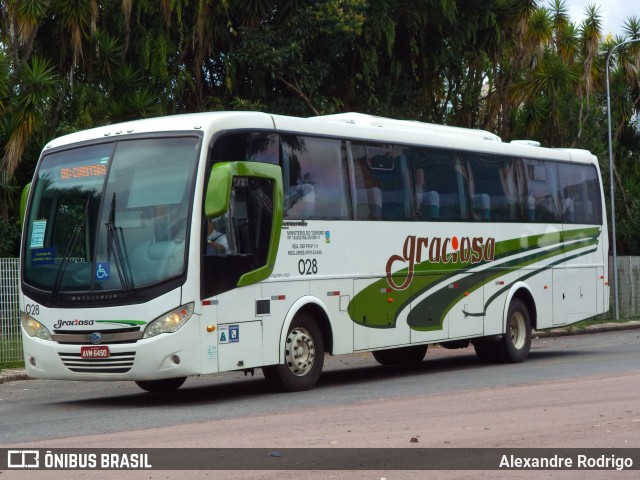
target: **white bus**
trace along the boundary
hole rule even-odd
[[[284,390],[297,391],[314,387],[321,373],[325,356],[370,351],[381,364],[409,364],[423,361],[429,343],[454,348],[472,345],[482,361],[522,362],[529,354],[532,328],[545,329],[585,319],[608,311],[608,237],[598,160],[587,151],[542,148],[523,142],[507,144],[488,132],[353,114],[298,118],[250,112],[218,112],[149,119],[88,130],[55,139],[44,148],[31,185],[23,194],[24,226],[21,261],[21,319],[27,372],[31,377],[74,380],[131,380],[147,391],[176,390],[188,376],[262,367],[266,379]]]

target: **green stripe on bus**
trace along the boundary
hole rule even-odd
[[[94,322],[98,323],[107,324],[115,324],[124,325],[135,326],[146,325],[147,322],[140,320],[97,320]]]
[[[592,227],[511,239],[496,243],[496,250],[493,262],[522,254],[532,250],[537,250],[521,257],[512,259],[479,272],[473,272],[456,281],[457,288],[443,287],[413,306],[408,318],[408,322],[412,329],[422,331],[442,329],[444,318],[451,308],[465,296],[465,292],[470,293],[482,287],[489,282],[532,264],[562,255],[561,259],[534,271],[530,276],[565,261],[564,256],[567,252],[597,244],[601,227]],[[411,284],[408,289],[387,291],[389,286],[385,278],[377,280],[354,296],[348,307],[348,313],[355,323],[372,328],[394,328],[399,315],[410,303],[430,289],[451,280],[455,275],[464,274],[473,265],[474,269],[490,262],[486,261],[474,264],[470,262],[447,263],[426,261],[416,265]],[[408,268],[393,273],[392,277],[397,285],[401,285],[408,274]],[[594,250],[590,250],[579,255],[589,253]],[[545,250],[539,250],[546,247],[553,247]]]
[[[489,305],[500,295],[507,291],[518,281],[525,280],[568,260],[594,252],[596,248],[591,249],[570,257],[563,256],[569,252],[586,245],[575,246],[573,245],[569,248],[564,248],[559,252],[550,253],[546,258],[538,258],[526,261],[507,272],[502,271],[488,277],[483,277],[487,270],[471,274],[457,282],[460,287],[454,290],[446,288],[441,289],[424,299],[410,310],[407,321],[410,327],[417,331],[426,331],[442,329],[445,317],[451,310],[457,304],[465,297],[465,293],[470,293],[482,287],[486,284],[516,270],[521,270],[523,267],[544,259],[552,258],[562,255],[562,257],[537,269],[531,271],[506,284],[485,303],[482,312],[463,312],[468,316],[484,316]]]

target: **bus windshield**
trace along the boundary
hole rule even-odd
[[[43,157],[33,182],[31,202],[26,225],[23,254],[23,276],[25,284],[37,290],[55,295],[67,293],[121,291],[127,292],[160,283],[184,273],[186,262],[186,244],[195,170],[201,142],[197,136],[180,136],[165,138],[124,140],[54,152]]]

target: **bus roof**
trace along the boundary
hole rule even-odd
[[[441,125],[409,120],[400,120],[387,118],[352,112],[339,114],[311,117],[318,120],[342,122],[350,124],[359,125],[371,126],[393,131],[411,131],[417,133],[429,133],[439,135],[443,135],[480,140],[485,140],[497,142],[501,142],[500,137],[487,131],[476,129],[471,129]]]
[[[207,138],[219,131],[239,129],[253,129],[282,131],[316,135],[327,135],[351,139],[371,140],[381,142],[428,145],[436,147],[479,152],[552,159],[585,163],[597,163],[597,159],[587,150],[538,147],[532,141],[508,143],[501,142],[500,137],[488,131],[432,124],[417,121],[399,120],[353,112],[304,118],[245,111],[230,112],[226,111],[175,115],[130,121],[81,131],[53,139],[45,146],[44,150],[98,139],[156,132],[202,131]]]

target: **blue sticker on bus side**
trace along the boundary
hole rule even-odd
[[[40,248],[31,250],[31,262],[33,266],[39,266],[49,264],[53,264],[55,260],[55,248]]]
[[[96,265],[96,274],[95,276],[96,280],[102,281],[107,280],[110,278],[110,262],[101,262]]]

